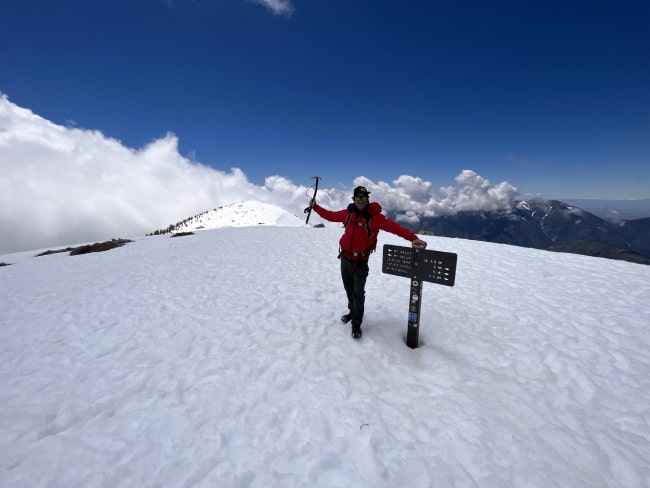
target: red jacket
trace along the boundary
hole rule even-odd
[[[339,242],[343,255],[360,259],[368,259],[370,253],[374,251],[379,230],[383,230],[399,236],[411,242],[418,237],[413,233],[387,217],[381,213],[382,207],[378,202],[369,202],[363,213],[358,211],[356,205],[350,204],[347,209],[332,211],[326,209],[315,204],[313,209],[320,216],[328,221],[345,223],[351,213],[350,219]],[[367,232],[365,211],[370,215],[370,237]]]

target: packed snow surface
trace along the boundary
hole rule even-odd
[[[430,248],[459,254],[455,287],[424,283],[419,349],[405,346],[410,280],[381,273],[382,244],[410,245],[396,236],[380,233],[379,252],[371,257],[363,338],[356,342],[338,318],[346,309],[336,258],[339,227],[256,227],[209,230],[184,237],[143,237],[112,251],[78,256],[25,253],[0,256],[0,292],[0,487],[63,487],[649,487],[650,480],[650,266],[471,241],[425,236]]]

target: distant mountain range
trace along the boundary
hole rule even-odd
[[[452,215],[421,218],[420,225],[402,224],[416,233],[475,240],[621,260],[643,264],[650,264],[650,218],[627,220],[613,223],[576,206],[555,200],[534,199],[515,202],[510,209],[499,211],[464,211]],[[277,206],[257,201],[245,201],[209,210],[152,233],[157,234],[189,232],[205,229],[263,225],[286,226],[304,226],[304,217],[299,217]],[[387,215],[398,221],[397,213]]]
[[[650,199],[618,200],[586,199],[558,199],[561,201],[570,205],[578,207],[610,222],[618,222],[622,220],[630,220],[650,217]]]
[[[415,232],[513,245],[615,259],[650,265],[650,218],[624,220],[619,223],[613,223],[575,206],[555,200],[534,199],[515,202],[512,208],[504,211],[466,211],[451,215],[426,218],[422,218],[419,227],[404,224]],[[388,215],[393,219],[397,215]]]

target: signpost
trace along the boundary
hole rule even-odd
[[[414,247],[406,247],[385,244],[383,250],[382,273],[411,278],[409,305],[407,339],[407,345],[412,348],[418,348],[419,329],[423,282],[426,281],[447,286],[454,286],[457,258],[457,254],[430,250]]]

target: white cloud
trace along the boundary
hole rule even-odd
[[[495,186],[491,185],[489,181],[470,170],[463,170],[456,178],[457,186],[441,187],[437,195],[434,191],[432,183],[412,176],[402,175],[390,184],[383,182],[376,183],[364,177],[356,178],[354,185],[365,185],[372,193],[372,197],[381,203],[384,209],[389,212],[396,212],[400,221],[416,225],[419,220],[419,215],[429,217],[453,214],[459,211],[496,210],[509,208],[518,194],[517,188],[506,182],[502,182]]]
[[[283,176],[269,176],[262,186],[252,184],[240,169],[233,168],[226,172],[202,165],[179,154],[177,137],[171,133],[139,149],[131,149],[97,131],[57,125],[11,102],[0,94],[0,253],[43,248],[121,237],[139,236],[167,226],[204,211],[244,200],[254,199],[279,206],[301,217],[311,194],[308,185],[296,185]],[[508,208],[517,190],[506,182],[494,186],[473,171],[465,170],[456,178],[458,185],[441,188],[437,196],[432,189],[433,183],[404,174],[390,184],[358,176],[348,190],[326,188],[327,178],[321,181],[318,197],[319,204],[332,209],[345,208],[351,201],[352,187],[361,184],[369,187],[374,201],[379,201],[387,212],[398,212],[400,221],[416,224],[421,216],[441,215],[466,210]],[[318,222],[313,214],[310,223]]]
[[[239,169],[225,173],[190,161],[178,153],[177,139],[172,133],[138,150],[129,149],[116,140],[108,138],[97,131],[68,128],[54,124],[8,101],[5,96],[0,101],[0,208],[0,251],[40,247],[129,235],[140,235],[215,206],[251,197],[260,191]]]
[[[445,197],[442,201],[443,205],[452,208],[457,211],[486,210],[497,210],[510,206],[514,198],[518,193],[515,187],[506,182],[502,182],[493,187],[488,180],[482,177],[470,170],[463,170],[456,178],[459,186],[451,186],[441,189]]]
[[[275,15],[291,16],[294,10],[294,8],[290,0],[247,0],[247,1],[265,6]]]

